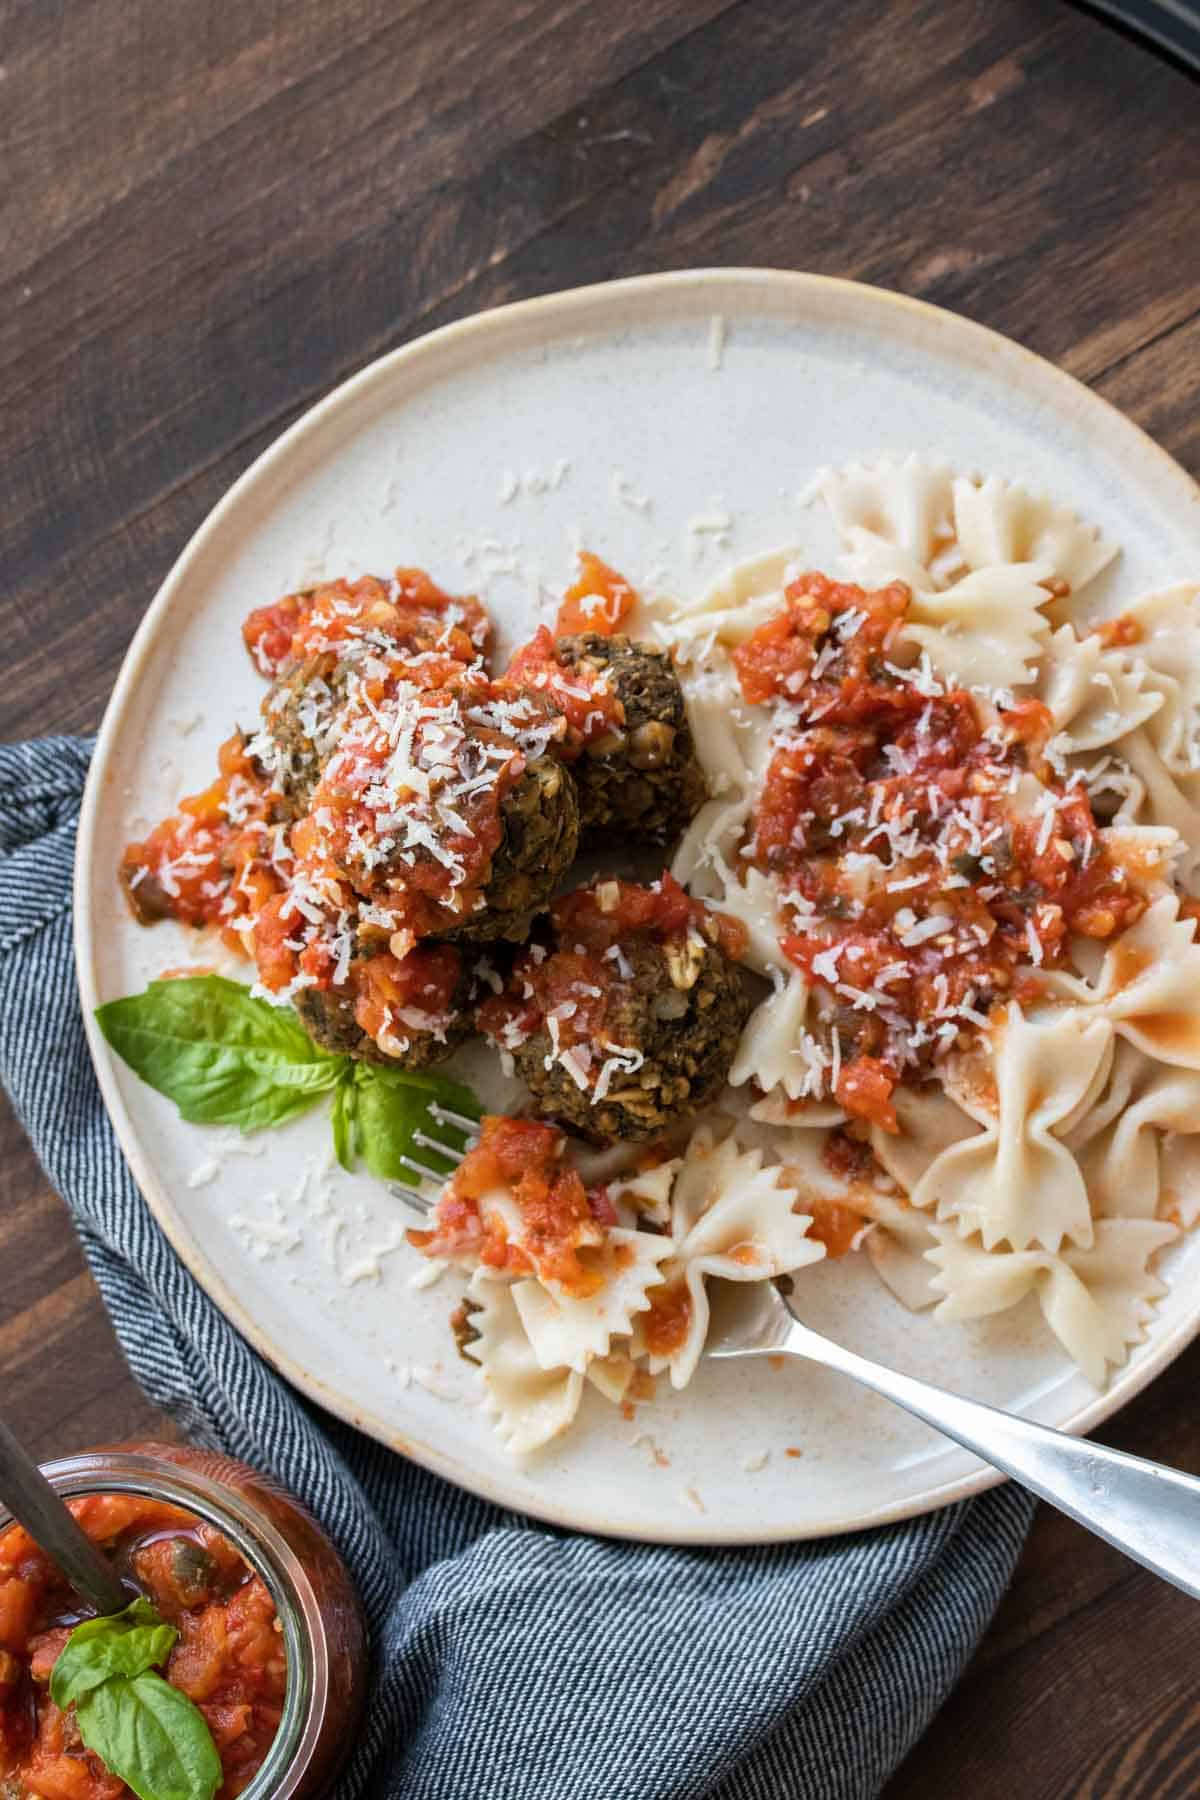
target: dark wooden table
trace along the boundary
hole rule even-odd
[[[1200,353],[1200,89],[1149,53],[1055,0],[641,0],[631,7],[565,0],[0,0],[0,608],[8,669],[0,721],[5,736],[95,728],[132,629],[181,545],[235,476],[299,411],[370,358],[429,327],[515,297],[636,272],[701,264],[769,264],[849,275],[936,301],[1006,331],[1100,390],[1200,474],[1200,412],[1193,382]],[[1200,1704],[1194,1696],[1200,1610],[1053,1514],[1041,1514],[1014,1585],[964,1683],[889,1790],[892,1799],[1193,1795],[1200,1791]],[[45,1455],[158,1424],[127,1375],[63,1212],[10,1118],[0,1144],[0,1308],[6,1409],[34,1449]],[[1200,1471],[1199,1346],[1101,1435],[1120,1446]]]

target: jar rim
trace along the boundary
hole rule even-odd
[[[329,1663],[318,1597],[302,1562],[273,1522],[237,1491],[187,1463],[137,1450],[88,1450],[41,1464],[42,1472],[61,1497],[72,1498],[95,1493],[130,1493],[167,1501],[195,1514],[226,1536],[270,1591],[283,1632],[287,1674],[282,1717],[263,1761],[240,1800],[286,1800],[296,1791],[313,1755],[329,1703]],[[18,1521],[0,1505],[0,1533]],[[245,1468],[219,1452],[211,1452],[214,1462]]]

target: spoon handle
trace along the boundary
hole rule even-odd
[[[0,1417],[0,1499],[75,1589],[102,1616],[122,1610],[130,1599],[110,1564],[80,1527],[70,1511]]]
[[[782,1348],[843,1372],[908,1410],[1052,1504],[1139,1563],[1192,1596],[1200,1599],[1200,1478],[1050,1428],[878,1365],[835,1343],[796,1321]]]

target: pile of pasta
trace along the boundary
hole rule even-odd
[[[847,576],[868,587],[902,579],[914,591],[908,631],[941,682],[1038,698],[1051,711],[1062,772],[1080,771],[1088,793],[1117,801],[1108,830],[1142,866],[1151,904],[1135,926],[1105,947],[1073,940],[1071,969],[1044,973],[1045,1001],[1026,1013],[1010,1004],[993,1027],[980,1027],[975,1053],[939,1065],[940,1085],[896,1093],[900,1134],[872,1131],[872,1148],[906,1204],[889,1201],[864,1245],[882,1276],[911,1305],[935,1305],[940,1320],[970,1320],[1014,1306],[1032,1291],[1060,1342],[1097,1387],[1140,1337],[1161,1286],[1150,1261],[1200,1214],[1200,953],[1193,918],[1180,918],[1180,895],[1196,893],[1200,850],[1200,585],[1180,582],[1123,605],[1135,642],[1112,646],[1088,610],[1088,592],[1118,548],[1057,503],[996,478],[979,481],[915,458],[825,472],[815,484],[839,534]],[[728,653],[777,609],[789,569],[806,566],[799,551],[765,558],[740,570],[702,603],[658,628],[687,662],[687,693],[713,799],[694,823],[675,858],[675,876],[748,926],[753,964],[776,985],[749,1022],[731,1080],[757,1084],[767,1097],[751,1111],[806,1140],[805,1164],[819,1166],[818,1141],[842,1116],[828,1103],[786,1108],[811,1093],[812,1047],[806,1040],[809,993],[778,947],[777,898],[766,874],[733,875],[733,857],[763,774],[770,719],[742,704]],[[1070,589],[1055,600],[1044,583]]]
[[[616,1400],[628,1395],[640,1367],[683,1387],[697,1366],[707,1325],[706,1282],[796,1273],[799,1303],[827,1249],[810,1227],[814,1205],[844,1207],[858,1227],[852,1242],[902,1303],[952,1323],[999,1313],[1035,1295],[1049,1330],[1097,1388],[1142,1337],[1162,1286],[1155,1258],[1200,1216],[1200,949],[1190,897],[1200,889],[1200,586],[1184,581],[1121,604],[1122,632],[1098,628],[1114,606],[1107,570],[1118,548],[1059,503],[998,478],[978,479],[914,457],[821,472],[811,493],[827,510],[841,548],[840,577],[872,589],[900,580],[913,591],[902,630],[931,695],[956,687],[997,705],[1037,698],[1054,720],[1048,754],[1062,779],[1081,784],[1106,821],[1099,834],[1135,877],[1146,904],[1133,925],[1105,941],[1075,938],[1017,999],[996,1007],[893,1095],[897,1130],[870,1127],[873,1170],[841,1173],[827,1146],[847,1121],[828,1079],[831,1047],[806,976],[781,949],[780,894],[773,874],[738,861],[772,750],[771,709],[744,704],[733,659],[737,647],[784,606],[784,587],[812,558],[797,547],[746,564],[697,602],[653,603],[642,628],[674,651],[711,797],[681,841],[672,872],[692,893],[746,925],[749,965],[771,985],[746,1027],[717,1122],[700,1120],[682,1154],[622,1186],[633,1237],[645,1240],[624,1278],[574,1306],[541,1284],[472,1277],[476,1357],[502,1435],[514,1451],[531,1450],[570,1423],[588,1381]],[[638,1332],[656,1283],[684,1279],[690,1295],[687,1338],[668,1358],[649,1356]]]

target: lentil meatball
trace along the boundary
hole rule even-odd
[[[512,1057],[540,1113],[598,1144],[655,1137],[708,1104],[725,1083],[751,1005],[738,968],[724,947],[722,922],[664,878],[653,890],[615,881],[601,882],[557,902],[542,938],[518,958],[505,995],[486,1001],[477,1013],[481,1030]],[[660,898],[673,913],[665,927],[654,917],[650,906]],[[606,905],[612,930],[604,932]]]
[[[428,1022],[420,1024],[421,1006],[400,1014],[391,1028],[396,1047],[389,1052],[360,1023],[360,995],[365,984],[363,977],[371,956],[354,957],[346,983],[326,990],[311,987],[300,990],[293,1003],[306,1032],[321,1048],[360,1060],[416,1070],[446,1060],[472,1031],[470,1004],[474,984],[468,961],[459,960],[457,979],[446,1010],[429,1016]],[[447,947],[442,956],[458,956]]]
[[[534,917],[544,909],[574,860],[579,844],[580,816],[576,783],[571,773],[551,755],[534,758],[501,802],[502,837],[492,859],[490,873],[482,891],[483,908],[472,913],[461,925],[439,935],[454,939],[526,941]]]
[[[624,844],[631,839],[660,846],[673,842],[707,798],[705,782],[695,752],[680,685],[668,654],[632,642],[628,637],[586,633],[557,639],[557,655],[564,666],[602,677],[614,691],[625,713],[624,726],[589,743],[573,768],[580,788],[581,826],[585,844]]]
[[[259,766],[269,775],[296,817],[306,810],[319,779],[321,766],[330,746],[326,736],[346,695],[353,664],[328,651],[311,657],[278,676],[262,705],[263,726],[252,745]]]

